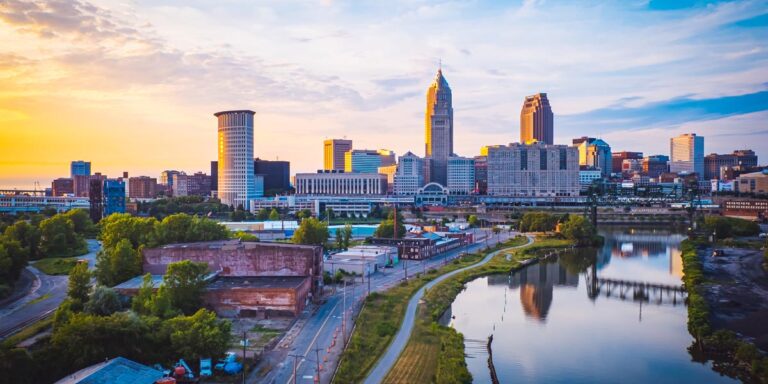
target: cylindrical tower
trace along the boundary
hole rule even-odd
[[[222,203],[236,207],[241,205],[245,210],[250,210],[250,200],[256,197],[256,190],[254,173],[253,128],[253,117],[256,112],[249,110],[220,111],[214,114],[218,119],[218,195]]]

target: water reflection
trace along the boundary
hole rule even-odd
[[[555,261],[536,264],[516,273],[490,276],[470,282],[452,305],[450,324],[464,334],[468,366],[476,383],[490,382],[486,355],[483,347],[488,336],[494,334],[494,362],[501,382],[591,383],[596,382],[729,382],[728,378],[720,377],[706,366],[691,361],[686,349],[690,344],[691,338],[686,329],[686,308],[681,305],[673,306],[671,300],[664,299],[665,291],[646,288],[639,294],[633,282],[651,283],[657,286],[679,286],[681,273],[679,243],[684,236],[675,233],[649,229],[614,228],[600,231],[607,239],[600,249],[582,249],[563,255]]]

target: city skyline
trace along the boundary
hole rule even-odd
[[[704,154],[750,148],[763,158],[768,155],[768,78],[765,5],[761,2],[696,4],[675,9],[660,9],[655,2],[629,6],[528,2],[506,6],[491,3],[397,4],[387,7],[326,2],[299,10],[289,24],[284,14],[296,6],[233,4],[203,6],[164,4],[113,5],[106,1],[33,3],[12,1],[0,5],[1,76],[4,102],[0,110],[0,185],[29,188],[37,180],[42,187],[67,174],[71,159],[91,161],[93,170],[113,177],[122,173],[157,177],[162,170],[205,171],[217,152],[210,114],[218,110],[248,108],[257,111],[254,123],[254,157],[291,161],[294,172],[311,172],[322,167],[323,154],[318,143],[327,138],[347,136],[359,148],[389,148],[399,155],[410,151],[421,155],[424,93],[440,60],[453,88],[455,152],[463,156],[475,156],[483,145],[504,145],[518,141],[519,106],[526,95],[546,91],[555,111],[555,144],[567,144],[571,138],[585,135],[604,139],[614,149],[668,155],[668,138],[692,131],[707,138]],[[205,16],[225,17],[243,13],[252,18],[221,27]],[[404,38],[422,27],[435,33],[420,39]],[[205,28],[220,28],[211,42],[200,37]],[[530,42],[515,38],[523,31],[530,31]],[[548,29],[547,40],[533,36],[541,29]],[[276,36],[260,36],[256,32],[270,28]],[[376,50],[361,42],[370,37],[376,42]],[[498,53],[498,46],[508,46],[509,53]],[[185,14],[185,18],[164,17],[170,14]],[[317,61],[320,52],[333,54]],[[514,53],[525,52],[526,61]],[[567,20],[569,28],[557,25]]]

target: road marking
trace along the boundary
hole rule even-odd
[[[323,329],[332,316],[331,315],[336,310],[339,305],[338,301],[337,304],[329,311],[327,316],[325,320],[310,343],[307,349],[304,353],[305,357],[309,353]],[[294,375],[292,372],[287,383],[288,384],[292,383]],[[298,371],[304,361],[304,359],[297,364],[296,371]],[[310,378],[314,378],[311,375]]]

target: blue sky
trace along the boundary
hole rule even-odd
[[[555,142],[564,144],[581,135],[600,136],[615,149],[667,154],[671,136],[690,131],[705,136],[705,152],[725,152],[752,147],[768,162],[768,5],[766,1],[701,2],[693,1],[533,1],[513,2],[453,1],[392,1],[108,0],[8,0],[0,4],[0,123],[0,184],[22,183],[66,173],[66,162],[78,158],[92,159],[95,168],[111,174],[126,170],[134,174],[158,175],[162,169],[203,170],[216,155],[214,111],[247,107],[256,110],[256,150],[261,158],[291,160],[295,171],[311,171],[321,166],[323,138],[347,136],[360,148],[386,148],[423,154],[425,93],[440,61],[453,91],[455,115],[455,152],[466,157],[478,154],[480,146],[518,141],[519,113],[524,95],[547,91],[555,114]],[[11,150],[11,141],[42,140],[41,144],[21,152]],[[79,136],[78,140],[55,152],[50,148]],[[118,136],[119,146],[102,145]],[[144,149],[139,157],[132,148]],[[180,139],[184,145],[168,145]]]

